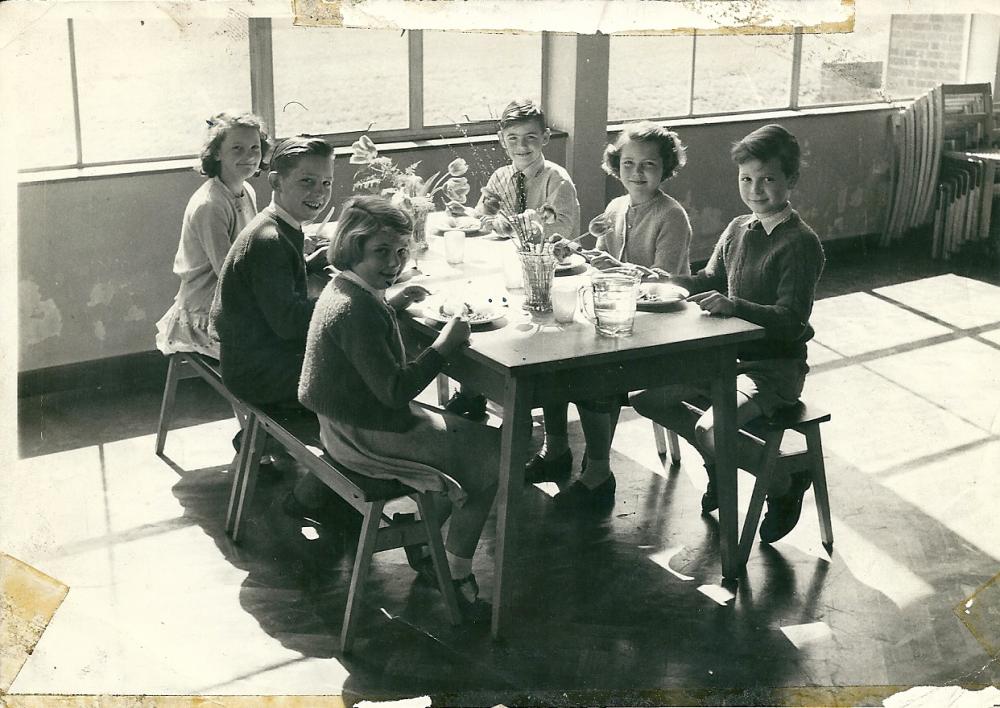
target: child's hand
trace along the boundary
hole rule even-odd
[[[423,301],[431,292],[421,285],[412,284],[407,286],[398,292],[391,296],[388,300],[389,305],[398,311],[406,309],[410,304]]]
[[[471,333],[471,328],[468,321],[462,319],[459,315],[455,315],[445,324],[441,332],[431,346],[439,351],[443,356],[447,357],[462,346],[468,344]]]
[[[718,315],[726,317],[733,316],[735,312],[735,304],[731,299],[715,290],[705,292],[696,294],[686,298],[691,302],[697,303],[701,309],[714,315]]]
[[[582,252],[589,258],[590,264],[599,269],[604,270],[615,267],[621,267],[623,263],[606,252],[598,249],[593,249]]]

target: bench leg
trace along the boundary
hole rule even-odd
[[[757,534],[758,526],[764,503],[778,456],[783,435],[783,430],[768,435],[761,461],[757,473],[751,499],[740,538],[738,551],[739,567],[745,568],[748,560],[752,544]]]
[[[165,445],[165,441],[173,415],[176,391],[184,360],[183,355],[175,354],[169,356],[168,368],[158,424],[155,451],[157,455],[162,455]]]
[[[251,413],[247,418],[247,426],[237,459],[231,490],[225,529],[234,542],[238,541],[245,512],[252,498],[255,487],[260,460],[266,437],[255,415]]]
[[[679,441],[677,434],[672,430],[666,430],[667,436],[666,434],[672,464],[679,465],[681,460]]]
[[[666,456],[669,446],[670,460],[673,465],[679,465],[681,460],[679,442],[677,434],[673,431],[665,428],[652,420],[654,438],[658,455],[662,458]]]
[[[821,539],[828,552],[832,549],[833,541],[833,536],[831,514],[825,471],[825,466],[820,433],[818,424],[810,426],[805,431],[808,452],[811,456],[812,477],[821,533]]]
[[[355,560],[341,634],[341,650],[346,653],[350,650],[353,643],[353,634],[357,621],[357,616],[361,608],[361,600],[375,548],[384,501],[377,501],[371,503],[366,510],[356,553]]]
[[[654,421],[651,421],[657,453],[661,458],[665,456],[667,452],[667,447],[665,433],[665,429],[660,425]]]
[[[439,406],[443,408],[447,403],[450,397],[450,388],[449,377],[444,374],[438,374],[436,378],[437,393]]]
[[[462,618],[455,596],[454,589],[442,539],[434,497],[430,492],[414,496],[418,507],[419,513],[426,530],[428,545],[435,568],[438,584],[442,593],[451,623],[455,625],[461,624]]]

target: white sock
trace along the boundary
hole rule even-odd
[[[594,489],[606,480],[611,475],[610,460],[594,460],[588,456],[586,468],[580,478],[581,483],[590,489]]]
[[[465,558],[455,555],[446,550],[446,555],[452,579],[464,579],[472,573],[472,558]]]
[[[540,457],[544,459],[552,459],[564,453],[569,449],[568,440],[568,436],[554,435],[550,435],[546,433],[543,445],[539,453]]]

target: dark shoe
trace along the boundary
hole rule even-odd
[[[422,561],[430,559],[428,546],[426,542],[420,542],[404,546],[404,552],[409,566],[420,574]],[[413,513],[407,513],[397,512],[392,517],[393,523],[400,522],[416,522],[416,515]]]
[[[271,468],[274,461],[274,456],[267,451],[268,446],[265,442],[264,452],[262,452],[259,464],[259,469],[279,469],[277,468]],[[243,435],[244,431],[242,429],[236,433],[236,434],[232,440],[232,444],[237,454],[240,452],[241,448]],[[284,471],[284,469],[280,469],[279,471]]]
[[[570,476],[572,465],[572,453],[568,450],[555,458],[550,460],[543,458],[537,453],[526,463],[524,475],[525,483],[530,484],[547,481],[561,481],[566,479]]]
[[[477,422],[483,422],[487,420],[485,396],[481,395],[468,396],[461,391],[456,391],[451,397],[445,406],[445,410],[462,416],[470,420]]]
[[[786,536],[796,525],[800,517],[804,493],[812,483],[811,475],[807,472],[800,472],[792,475],[789,491],[784,495],[777,497],[767,496],[767,502],[768,508],[760,528],[760,540],[764,543],[772,543]]]
[[[594,489],[589,488],[578,480],[573,483],[554,497],[555,508],[559,511],[566,512],[575,511],[608,512],[613,508],[614,504],[616,485],[615,477],[612,473],[607,479]]]
[[[719,505],[715,480],[714,467],[705,466],[708,474],[708,482],[706,490],[701,499],[701,508],[703,514],[708,514],[718,509]]]
[[[487,624],[491,622],[492,609],[491,604],[478,597],[479,589],[474,575],[470,573],[466,578],[452,580],[457,604],[464,621],[473,624]],[[468,599],[470,594],[473,599]]]

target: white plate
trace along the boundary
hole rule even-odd
[[[555,268],[556,272],[568,270],[576,268],[581,265],[582,265],[587,261],[580,254],[572,253],[565,260],[558,263]]]
[[[640,309],[648,309],[653,310],[674,307],[684,301],[689,294],[687,290],[679,286],[663,283],[642,283],[640,287],[636,306]]]
[[[440,323],[447,323],[452,319],[453,315],[447,315],[442,311],[443,305],[440,301],[434,302],[425,301],[421,303],[422,311],[422,317]],[[475,314],[469,318],[469,324],[474,327],[489,324],[498,320],[504,317],[506,313],[501,308],[491,309],[493,308]]]
[[[471,216],[453,217],[446,215],[433,225],[436,232],[442,233],[449,230],[459,230],[468,233],[479,233],[482,229],[482,225],[479,219]]]

